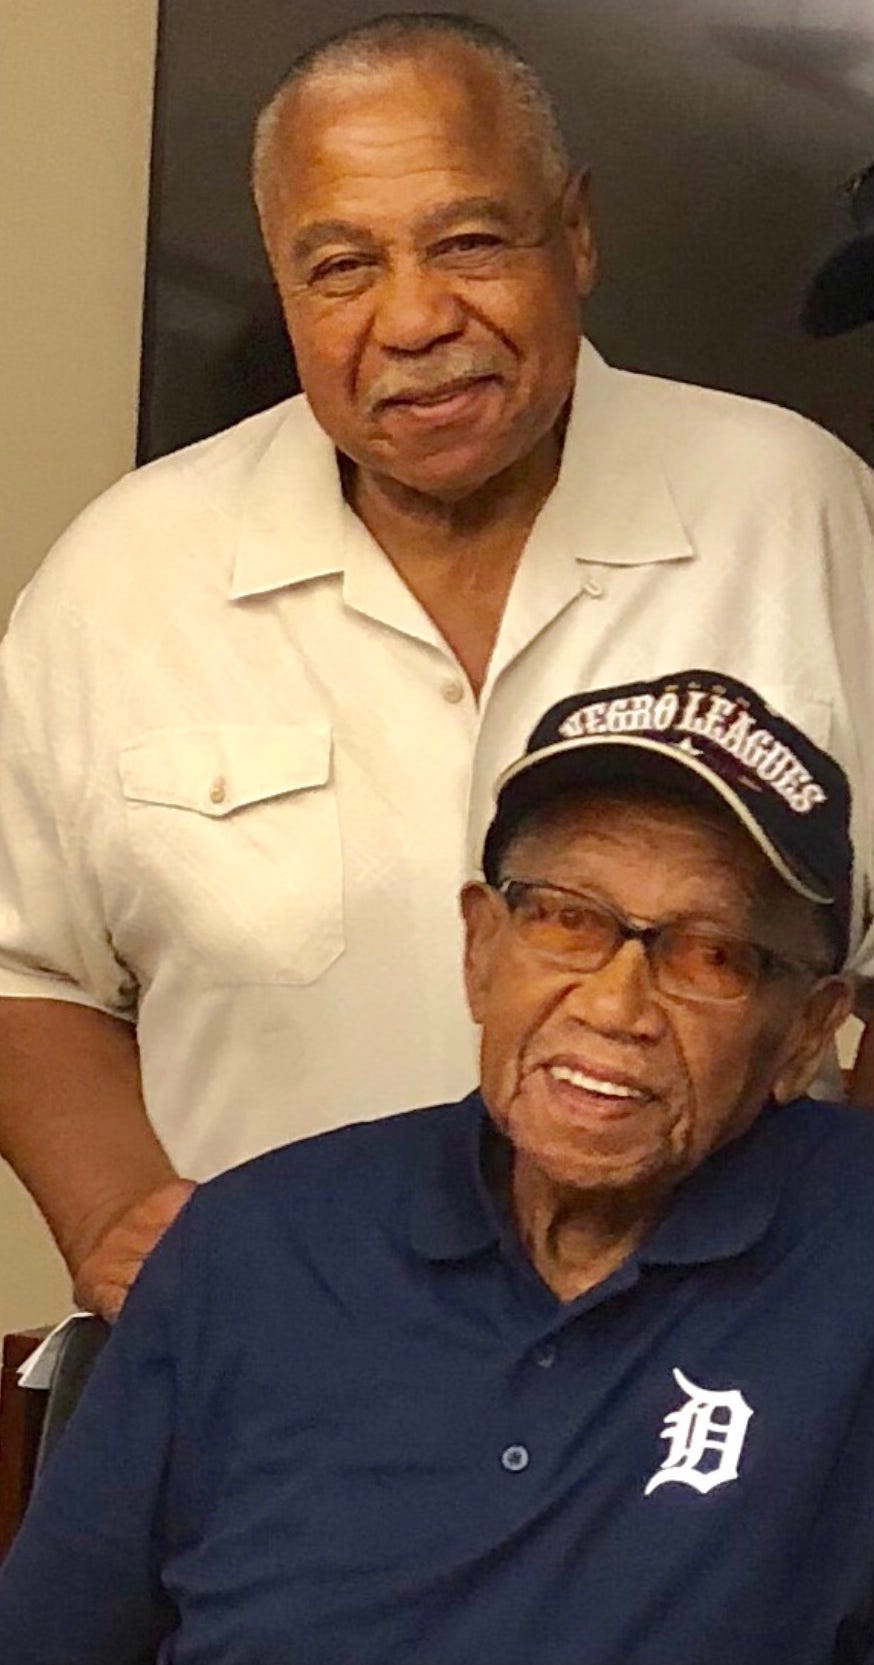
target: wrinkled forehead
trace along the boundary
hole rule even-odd
[[[512,179],[538,183],[538,167],[523,123],[498,69],[487,55],[462,42],[444,39],[407,48],[364,70],[350,67],[317,70],[289,92],[273,140],[284,200],[307,196],[315,187],[335,178],[373,180],[395,169],[400,177],[424,172],[430,164],[436,170],[474,172],[484,186]]]
[[[548,868],[537,877],[577,876],[582,883],[590,873],[618,896],[627,890],[639,891],[641,875],[654,894],[672,893],[678,911],[711,897],[726,911],[736,904],[739,914],[747,917],[752,907],[769,904],[780,891],[793,896],[744,827],[716,794],[692,784],[690,790],[641,791],[630,781],[614,787],[564,793],[537,806],[520,823],[507,843],[501,865],[505,872],[522,864]]]

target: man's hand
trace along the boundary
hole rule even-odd
[[[111,1322],[118,1316],[128,1291],[143,1262],[175,1218],[196,1186],[191,1180],[176,1178],[161,1186],[124,1211],[109,1227],[74,1270],[74,1297],[79,1305]]]
[[[77,1003],[49,999],[4,997],[0,999],[0,1155],[8,1161],[40,1207],[74,1279],[75,1290],[83,1305],[109,1319],[116,1316],[137,1270],[194,1188],[192,1182],[180,1178],[149,1121],[142,1095],[137,1038],[132,1023]]]

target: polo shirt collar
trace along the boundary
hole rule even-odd
[[[412,1251],[428,1261],[462,1260],[477,1254],[499,1241],[502,1223],[482,1172],[483,1135],[489,1120],[478,1090],[451,1108],[449,1119],[433,1123],[434,1137],[427,1143],[415,1172],[411,1203],[410,1238]]]
[[[732,1258],[750,1249],[764,1236],[776,1213],[784,1181],[787,1145],[781,1120],[792,1110],[769,1105],[747,1133],[714,1153],[677,1190],[666,1214],[636,1256],[639,1264],[691,1265]],[[434,1137],[428,1142],[414,1176],[410,1224],[411,1248],[422,1258],[434,1261],[465,1260],[498,1243],[503,1228],[499,1210],[489,1191],[482,1170],[483,1132],[491,1124],[481,1097],[477,1091],[456,1105],[449,1119],[434,1123]]]
[[[694,1264],[731,1258],[748,1250],[763,1237],[775,1217],[784,1181],[787,1147],[782,1121],[792,1110],[768,1104],[748,1132],[716,1151],[679,1187],[665,1216],[638,1252],[640,1264]]]
[[[305,397],[301,394],[279,406],[273,414],[278,420],[261,453],[253,461],[240,503],[237,545],[230,591],[231,600],[264,593],[344,571],[345,505],[334,446],[316,420]]]
[[[638,409],[636,378],[608,366],[588,341],[581,340],[575,387],[559,478],[538,519],[530,544],[564,548],[575,562],[627,566],[687,558],[695,553],[681,520],[658,451],[658,437],[645,410]],[[231,599],[255,595],[346,571],[348,555],[348,516],[334,446],[316,420],[304,395],[299,396],[252,420],[254,425],[274,418],[262,450],[255,455],[241,499],[236,552],[230,590]]]

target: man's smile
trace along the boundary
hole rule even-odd
[[[429,387],[403,390],[380,402],[377,408],[378,415],[384,419],[418,427],[432,428],[466,419],[477,414],[489,393],[500,385],[494,376],[459,379]]]
[[[548,1066],[548,1074],[554,1081],[568,1084],[586,1093],[619,1101],[630,1101],[634,1104],[646,1102],[653,1096],[648,1090],[621,1077],[611,1077],[566,1064],[557,1062]]]

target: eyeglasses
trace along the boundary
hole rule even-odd
[[[514,932],[527,950],[541,959],[581,973],[595,972],[606,966],[626,941],[637,940],[643,945],[655,985],[662,994],[701,1002],[733,1002],[747,997],[764,976],[803,973],[818,979],[827,973],[806,962],[782,956],[758,944],[694,922],[670,921],[663,924],[638,925],[601,901],[579,892],[549,883],[507,877],[495,888],[505,901]]]

